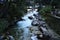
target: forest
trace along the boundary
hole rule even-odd
[[[7,33],[8,31],[15,39],[16,40],[20,37],[19,36],[21,36],[21,32],[23,32],[23,30],[21,30],[19,31],[17,27],[18,27],[17,24],[18,21],[21,21],[25,19],[22,19],[23,16],[27,14],[27,10],[28,8],[26,7],[30,6],[34,7],[32,9],[36,6],[34,5],[39,5],[38,9],[37,7],[38,11],[36,11],[40,14],[39,15],[43,16],[41,17],[45,19],[45,21],[51,29],[55,31],[59,36],[60,34],[60,0],[0,0],[0,35],[2,35],[3,33],[3,35]],[[18,31],[18,35],[17,34]],[[22,40],[21,38],[20,40]],[[27,25],[27,24],[26,23],[26,25]]]

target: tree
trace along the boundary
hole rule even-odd
[[[26,2],[23,0],[8,0],[10,1],[6,0],[5,2],[1,4],[0,2],[0,20],[3,20],[1,19],[8,21],[6,22],[5,23],[7,23],[7,25],[3,26],[2,25],[4,25],[4,23],[4,21],[2,22],[3,24],[1,25],[0,27],[5,28],[0,31],[4,31],[2,32],[6,31],[5,32],[9,30],[14,28],[16,23],[16,21],[21,20],[21,18],[26,12]]]
[[[47,23],[50,27],[51,28],[56,32],[59,34],[60,34],[60,29],[59,31],[60,25],[60,20],[59,22],[60,19],[56,18],[52,16],[51,12],[54,12],[51,10],[60,9],[60,0],[52,0],[48,1],[46,0],[42,0],[41,3],[42,4],[46,5],[44,6],[46,7],[40,7],[40,9],[38,8],[40,13],[45,19]],[[60,15],[59,13],[58,15]],[[39,3],[39,2],[38,1],[38,3]],[[48,4],[49,4],[49,5],[48,6]],[[56,12],[56,14],[57,14],[57,13]],[[53,15],[54,15],[54,14],[53,13]]]

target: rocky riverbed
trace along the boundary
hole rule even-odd
[[[23,34],[22,32],[23,36],[22,34],[22,40],[48,40],[54,38],[58,38],[58,34],[57,34],[51,29],[49,27],[45,21],[44,17],[43,19],[42,16],[38,14],[37,9],[32,10],[32,9],[26,13],[28,14],[26,15],[23,17],[21,17],[25,20],[17,22],[18,26],[19,26],[18,29],[23,29]]]

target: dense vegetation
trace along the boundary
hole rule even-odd
[[[17,37],[17,36],[15,35],[17,30],[18,29],[16,27],[17,27],[16,24],[17,21],[22,20],[21,17],[22,16],[26,13],[26,2],[23,0],[8,0],[4,1],[4,0],[1,2],[0,0],[0,33],[6,33],[7,31],[11,33],[13,35]],[[15,30],[14,28],[15,28],[16,28]],[[17,31],[17,33],[18,33],[18,32]],[[20,33],[19,32],[19,34],[20,34]]]
[[[29,5],[29,4],[27,4],[25,0],[7,0],[1,3],[0,1],[0,33],[4,33],[8,31],[12,34],[12,35],[18,37],[15,35],[16,31],[20,34],[19,31],[18,32],[16,26],[17,25],[15,25],[17,21],[22,20],[21,17],[26,13],[27,9],[27,5]],[[46,21],[51,28],[55,30],[59,35],[60,33],[60,29],[59,31],[60,25],[60,20],[59,22],[60,19],[54,18],[51,14],[52,11],[53,13],[53,10],[58,9],[60,9],[60,0],[35,0],[35,3],[39,3],[39,9],[38,7],[39,11],[38,9],[39,13],[41,13],[41,14],[46,20]],[[46,7],[41,7],[44,5]],[[30,6],[31,5],[33,4],[30,4]],[[58,15],[60,15],[59,13]],[[15,27],[16,29],[14,29]]]
[[[59,34],[60,34],[60,29],[59,31],[60,27],[60,20],[59,22],[60,19],[53,17],[51,13],[53,12],[55,16],[56,14],[57,16],[60,15],[60,14],[57,14],[59,13],[55,11],[57,8],[57,11],[60,10],[60,0],[41,0],[40,2],[38,1],[36,2],[40,4],[38,5],[43,5],[38,8],[40,10],[38,10],[43,17],[45,18],[47,23],[50,27],[51,28],[56,32]],[[41,7],[44,6],[46,7]],[[54,13],[55,12],[57,13]]]

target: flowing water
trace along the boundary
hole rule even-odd
[[[26,12],[28,13],[21,18],[25,20],[21,21],[18,21],[17,23],[19,27],[17,28],[19,29],[23,29],[22,37],[23,35],[22,40],[31,40],[31,33],[29,29],[29,27],[34,27],[30,24],[34,21],[32,19],[31,21],[28,17],[30,16],[34,18],[35,19],[37,18],[32,15],[34,14],[38,14],[37,9],[32,10],[34,9],[27,9],[28,12]],[[47,29],[49,29],[48,31],[45,26],[45,28],[42,27],[42,28],[44,32],[48,33],[49,30],[49,33],[52,35],[54,35],[54,32],[49,28]],[[45,24],[45,21],[40,21],[40,23],[42,26],[44,22]],[[33,37],[35,37],[37,36],[32,37],[33,39],[34,40],[38,40]],[[19,40],[20,40],[20,39],[19,38]]]
[[[23,29],[23,36],[22,34],[23,38],[22,40],[31,40],[29,27],[33,26],[31,24],[33,20],[31,20],[27,17],[31,16],[34,17],[33,14],[37,14],[38,13],[36,8],[35,10],[30,9],[26,9],[28,10],[27,15],[26,15],[23,17],[21,17],[25,20],[21,21],[17,22],[17,23],[19,27],[17,28],[22,29]]]

